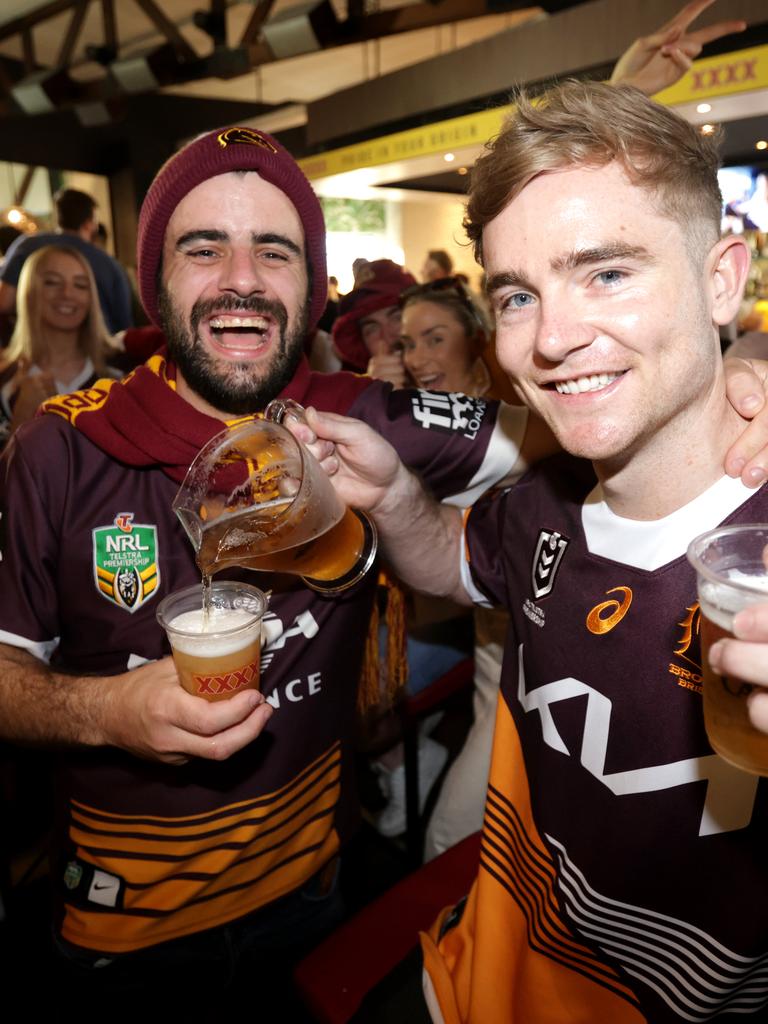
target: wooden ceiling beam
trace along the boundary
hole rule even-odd
[[[34,175],[36,170],[36,166],[26,166],[23,177],[16,190],[14,198],[14,205],[22,207],[25,200]]]
[[[263,25],[269,16],[275,0],[260,0],[255,6],[252,14],[245,28],[239,44],[243,48],[249,48],[255,44],[261,31]]]
[[[104,47],[117,52],[119,48],[115,15],[114,0],[101,0],[102,4],[102,18],[104,37]]]
[[[397,8],[368,15],[354,22],[353,32],[357,40],[372,39],[484,16],[490,13],[489,6],[486,2],[479,3],[475,0],[441,0],[440,4],[423,3]],[[528,5],[513,3],[514,13],[524,19]],[[530,10],[531,15],[539,13],[539,9],[531,5]]]
[[[227,4],[226,0],[209,0],[209,10],[195,10],[192,18],[194,25],[209,36],[212,40],[215,48],[227,47],[227,20],[226,16]]]
[[[84,19],[88,8],[89,0],[79,0],[73,11],[69,26],[61,47],[55,66],[59,68],[66,68],[70,62],[81,31]]]
[[[23,58],[25,72],[29,74],[33,73],[37,67],[33,36],[31,26],[22,30],[21,35]]]
[[[210,13],[215,22],[218,22],[222,27],[222,32],[221,37],[216,40],[217,44],[226,46],[227,41],[226,28],[226,22],[227,0],[210,0]]]
[[[187,60],[197,60],[197,55],[192,47],[187,41],[175,23],[171,21],[153,0],[134,0],[159,31],[174,48],[180,56]]]
[[[74,7],[78,0],[54,0],[32,12],[22,15],[6,23],[0,27],[0,42],[32,28],[36,25]]]

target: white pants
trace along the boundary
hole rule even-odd
[[[425,860],[430,860],[482,827],[504,644],[508,628],[508,614],[502,610],[476,608],[475,613],[475,667],[473,705],[474,720],[461,751],[449,770],[427,828],[425,843]]]

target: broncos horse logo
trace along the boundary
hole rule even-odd
[[[226,130],[219,134],[217,138],[220,145],[224,148],[233,144],[243,144],[259,146],[268,150],[273,153],[277,152],[276,147],[260,133],[250,128],[238,127],[234,127]]]

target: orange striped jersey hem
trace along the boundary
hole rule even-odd
[[[226,806],[209,813],[174,818],[113,814],[73,801],[69,834],[76,847],[78,859],[122,880],[121,906],[105,907],[83,901],[66,904],[62,932],[65,939],[79,945],[108,952],[124,952],[162,942],[234,920],[296,889],[315,873],[337,852],[340,843],[334,825],[334,813],[340,794],[340,744],[335,744],[286,785],[270,794]]]

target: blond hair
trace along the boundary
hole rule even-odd
[[[41,365],[49,355],[42,318],[40,297],[43,263],[53,253],[62,253],[77,259],[89,281],[91,301],[89,311],[79,330],[78,344],[83,357],[90,358],[96,371],[103,371],[105,364],[105,347],[107,339],[107,331],[103,318],[93,272],[87,259],[74,247],[63,245],[49,245],[36,250],[24,262],[19,279],[16,301],[17,322],[5,356],[9,362],[24,356],[34,364]]]
[[[655,103],[634,87],[570,80],[550,90],[534,103],[523,93],[516,97],[516,109],[474,166],[464,226],[473,245],[476,259],[482,264],[482,231],[537,174],[577,166],[603,166],[617,159],[632,183],[648,191],[659,212],[682,225],[693,257],[701,259],[719,237],[722,200],[717,179],[718,164],[717,137],[703,135],[681,117]]]

